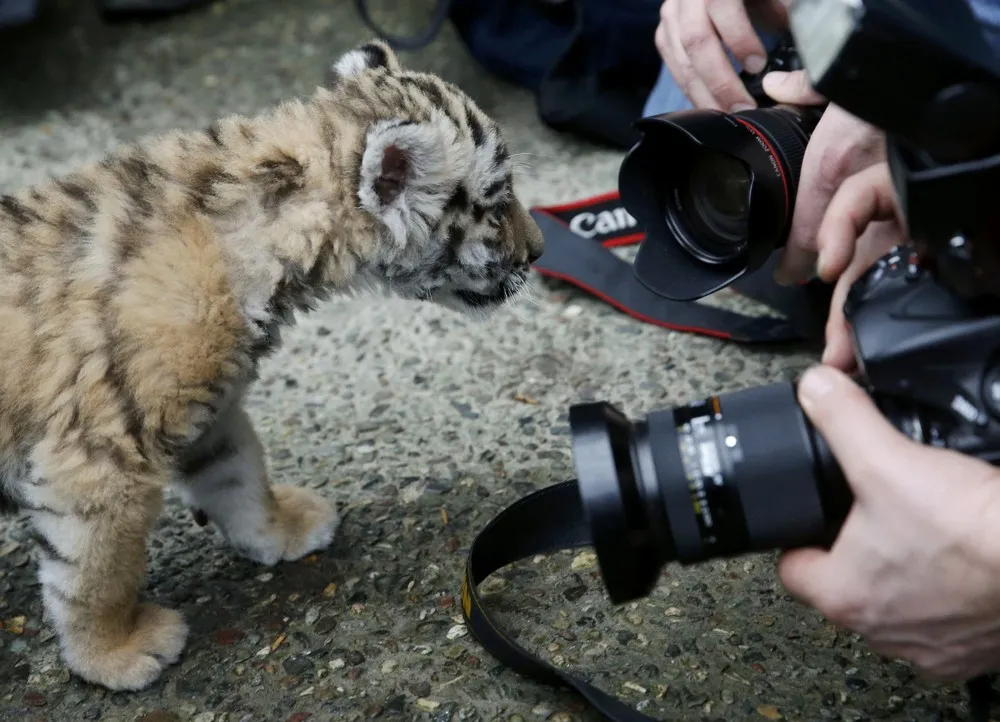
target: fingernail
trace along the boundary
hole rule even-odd
[[[804,373],[799,382],[798,387],[799,396],[805,400],[816,401],[826,396],[835,389],[837,380],[834,371],[829,367],[821,364],[812,367]]]
[[[815,277],[821,281],[826,282],[825,268],[825,264],[819,261],[817,261],[814,271]]]
[[[742,102],[736,102],[730,107],[730,112],[733,113],[750,110],[756,107],[754,104]]]
[[[766,58],[756,55],[752,55],[746,58],[744,66],[749,73],[754,74],[761,72],[764,68],[766,64]]]

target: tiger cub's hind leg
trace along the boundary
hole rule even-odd
[[[220,416],[206,436],[184,454],[176,470],[175,483],[186,504],[207,522],[213,523],[234,550],[253,561],[270,566],[282,561],[291,561],[327,547],[331,544],[339,522],[334,506],[313,490],[287,485],[270,485],[264,451],[247,412],[237,403]]]
[[[167,666],[179,660],[189,631],[179,612],[139,601],[145,571],[147,538],[161,509],[163,491],[169,472],[139,467],[128,468],[118,455],[93,448],[73,448],[63,444],[54,446],[51,453],[37,453],[31,476],[23,482],[19,499],[33,526],[40,549],[39,573],[44,607],[59,637],[62,655],[68,667],[84,680],[115,690],[140,690],[152,684]]]

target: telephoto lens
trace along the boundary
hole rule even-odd
[[[574,405],[569,411],[573,453],[581,500],[606,588],[613,603],[622,603],[649,595],[667,562],[687,564],[755,552],[832,543],[852,504],[852,494],[832,454],[798,406],[794,384],[783,382],[712,396],[691,404],[658,410],[635,422],[606,402]]]
[[[731,114],[709,109],[690,109],[643,118],[635,125],[642,137],[627,154],[619,171],[619,189],[624,208],[643,225],[646,236],[633,263],[637,278],[654,293],[677,302],[696,300],[723,288],[765,264],[774,251],[786,245],[805,149],[824,108],[774,104],[761,90],[760,81],[767,72],[802,67],[789,40],[772,51],[767,68],[756,76],[745,76],[744,83],[758,102],[758,108]]]

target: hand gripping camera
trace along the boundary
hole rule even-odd
[[[771,67],[804,67],[821,95],[885,131],[893,184],[913,243],[887,254],[853,285],[844,310],[854,338],[861,383],[891,423],[920,443],[955,449],[995,464],[1000,455],[1000,64],[965,2],[865,0],[798,0],[789,8],[793,45],[778,46]],[[572,406],[569,413],[578,490],[605,583],[613,603],[648,595],[666,562],[690,563],[751,552],[833,543],[853,499],[834,457],[798,406],[794,383],[777,383],[709,397],[694,404],[654,411],[633,421],[605,402]],[[804,148],[821,110],[776,105],[733,115],[697,109],[646,119],[640,125],[643,136],[621,165],[620,188],[625,206],[648,230],[634,264],[639,279],[654,292],[677,301],[711,294],[758,267],[786,240]]]

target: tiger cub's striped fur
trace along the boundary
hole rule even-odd
[[[240,401],[262,354],[274,347],[293,314],[333,294],[371,289],[475,312],[494,310],[518,293],[543,246],[540,231],[513,193],[509,151],[497,126],[463,92],[435,76],[405,71],[387,45],[373,41],[343,54],[315,94],[254,117],[227,116],[202,132],[175,132],[123,147],[104,160],[47,184],[0,198],[0,505],[27,513],[41,545],[39,574],[46,613],[57,630],[65,663],[83,679],[118,690],[144,689],[181,655],[188,629],[179,613],[140,600],[147,540],[168,483],[240,553],[265,565],[292,560],[330,545],[339,520],[332,506],[313,490],[270,483],[261,444]]]

